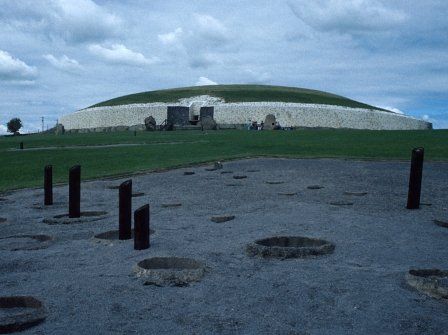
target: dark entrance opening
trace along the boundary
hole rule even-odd
[[[206,107],[201,107],[200,110],[200,119],[202,119],[204,117],[209,117],[213,119],[214,117],[214,107],[212,106],[208,106]]]
[[[168,106],[167,109],[167,123],[171,125],[173,125],[184,126],[189,124],[189,107],[181,106]]]

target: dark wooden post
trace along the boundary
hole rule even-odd
[[[410,172],[409,185],[407,205],[407,209],[418,209],[420,205],[421,184],[422,180],[422,175],[424,155],[424,148],[416,148],[412,150],[411,167]]]
[[[132,180],[128,180],[120,184],[119,191],[119,240],[124,240],[131,239],[132,206]]]
[[[81,166],[77,165],[70,168],[69,175],[69,218],[80,218],[80,202],[81,180]]]
[[[20,142],[19,146],[22,151],[24,148],[24,143],[22,142]]]
[[[143,250],[149,248],[150,244],[149,235],[150,211],[149,204],[148,204],[141,207],[134,212],[134,250]]]
[[[52,170],[52,165],[46,165],[44,169],[44,205],[48,206],[53,204],[53,191]]]

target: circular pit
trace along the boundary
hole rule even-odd
[[[448,301],[448,270],[432,269],[411,269],[406,275],[406,280],[408,284],[412,287],[425,294],[431,297],[438,299],[444,299]]]
[[[190,283],[199,281],[204,276],[205,270],[205,266],[200,262],[193,259],[173,257],[152,257],[154,258],[145,259],[139,262],[136,266],[134,270],[137,277],[143,279],[144,285],[169,286],[186,286]]]
[[[69,218],[69,214],[65,214],[57,215],[51,218],[43,218],[43,222],[50,225],[67,224],[77,224],[91,222],[100,220],[105,218],[109,214],[105,211],[87,211],[81,212],[80,218]]]
[[[259,256],[265,258],[278,258],[282,259],[291,258],[304,258],[312,256],[318,256],[332,253],[335,249],[335,245],[329,242],[324,240],[298,236],[277,236],[258,240],[248,245],[246,251],[249,256]]]
[[[0,334],[19,332],[37,325],[44,321],[46,317],[46,311],[41,301],[31,296],[11,296],[7,297],[0,297]]]
[[[53,240],[52,236],[44,235],[15,235],[11,236],[0,238],[0,250],[18,251],[21,250],[35,250],[47,248]]]

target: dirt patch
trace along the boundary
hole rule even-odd
[[[186,171],[182,174],[185,175],[193,175],[196,173],[192,171]]]
[[[235,179],[245,179],[248,177],[244,175],[236,175],[232,177]]]
[[[43,218],[43,222],[50,225],[67,224],[78,224],[92,222],[100,220],[106,218],[108,212],[102,211],[84,211],[86,212],[81,212],[81,216],[78,218],[70,218],[68,214],[63,214],[54,216],[51,218]]]
[[[27,296],[11,296],[7,297],[0,297],[0,333],[2,334],[22,331],[37,325],[44,321],[47,315],[45,308],[41,301],[33,297]]]
[[[284,184],[284,181],[266,181],[266,185],[267,184],[273,185]]]
[[[205,266],[201,263],[193,259],[173,257],[154,257],[139,262],[134,269],[134,271],[137,277],[142,279],[145,285],[168,286],[186,286],[190,283],[199,281],[203,276],[205,272]]]
[[[282,259],[289,258],[300,258],[329,254],[333,252],[335,248],[335,245],[329,242],[324,240],[298,236],[277,236],[255,241],[247,246],[246,251],[249,256],[258,256],[266,258],[278,258]]]
[[[448,302],[448,271],[444,270],[434,269],[411,269],[406,275],[406,281],[410,286],[427,295],[437,299],[444,299]]]

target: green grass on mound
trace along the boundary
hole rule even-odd
[[[145,92],[122,96],[96,104],[90,107],[110,106],[142,103],[165,102],[176,102],[182,98],[187,98],[192,96],[207,95],[223,98],[227,102],[243,102],[274,101],[297,103],[336,105],[356,108],[379,109],[375,107],[365,104],[340,96],[320,91],[300,88],[277,86],[255,85],[213,85],[209,86],[201,86],[178,88]]]
[[[0,191],[19,188],[41,186],[43,182],[43,169],[46,164],[53,164],[54,182],[63,183],[68,182],[68,169],[75,164],[82,164],[82,180],[110,176],[114,176],[158,169],[163,169],[214,161],[257,156],[303,158],[328,157],[366,159],[398,159],[409,160],[412,147],[425,146],[425,160],[448,160],[448,130],[408,131],[321,130],[271,131],[245,131],[229,130],[208,132],[194,131],[152,132],[139,132],[136,137],[130,132],[74,134],[59,136],[49,134],[11,137],[0,137]],[[115,144],[140,144],[135,146],[118,146],[100,147]],[[24,141],[25,150],[17,150],[21,141]]]

